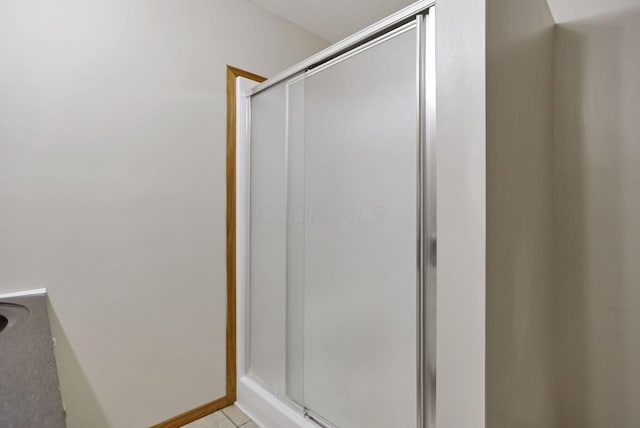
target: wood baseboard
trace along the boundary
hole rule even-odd
[[[189,411],[183,413],[153,426],[150,428],[178,428],[203,417],[222,409],[233,404],[236,400],[231,400],[227,397],[223,397],[219,399],[205,404]]]

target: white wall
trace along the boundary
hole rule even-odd
[[[7,0],[0,2],[0,270],[0,293],[45,286],[49,289],[62,388],[70,428],[147,426],[225,395],[225,64],[229,64],[268,76],[327,46],[327,42],[244,0],[187,0],[87,2],[68,0],[58,2]]]
[[[485,0],[440,1],[436,7],[437,97],[437,215],[438,219],[437,316],[437,391],[436,416],[438,428],[481,428],[485,426],[485,194],[486,187],[485,166],[486,135],[485,106]]]
[[[640,7],[617,14],[559,25],[557,29],[555,115],[554,188],[554,221],[557,292],[556,320],[557,332],[558,428],[597,428],[604,427],[630,428],[640,426],[640,370],[637,365],[640,360],[640,262],[640,167],[640,72]]]
[[[545,0],[487,0],[487,323],[487,427],[492,428],[549,428],[553,426],[554,410],[552,298],[552,189],[554,21]]]

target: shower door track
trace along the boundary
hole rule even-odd
[[[427,13],[435,5],[435,1],[431,0],[423,0],[417,2],[358,32],[340,41],[291,67],[279,73],[254,87],[245,94],[247,96],[252,96],[281,82],[301,72],[318,66],[386,33],[415,19],[418,15]]]

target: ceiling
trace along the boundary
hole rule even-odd
[[[601,15],[619,12],[626,9],[640,6],[640,0],[548,0],[550,7],[556,23],[563,23]]]
[[[415,2],[415,0],[249,0],[254,3],[320,36],[331,43],[338,41],[391,14]]]
[[[332,43],[340,40],[373,23],[413,3],[415,0],[249,0],[254,3],[318,35]],[[640,6],[640,0],[548,0],[554,18],[557,23],[562,23],[604,14],[616,12],[635,6]]]

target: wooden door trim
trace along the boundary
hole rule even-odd
[[[259,82],[266,80],[266,78],[232,66],[227,65],[226,72],[226,255],[227,297],[226,308],[227,312],[226,325],[226,392],[225,396],[183,413],[153,426],[152,428],[177,428],[235,403],[237,387],[236,348],[236,94],[236,78],[242,77]]]
[[[227,295],[227,348],[226,367],[227,397],[235,403],[236,397],[236,382],[237,378],[236,353],[236,218],[236,105],[236,78],[243,77],[260,83],[267,78],[227,65],[227,119],[226,176],[226,237]]]

